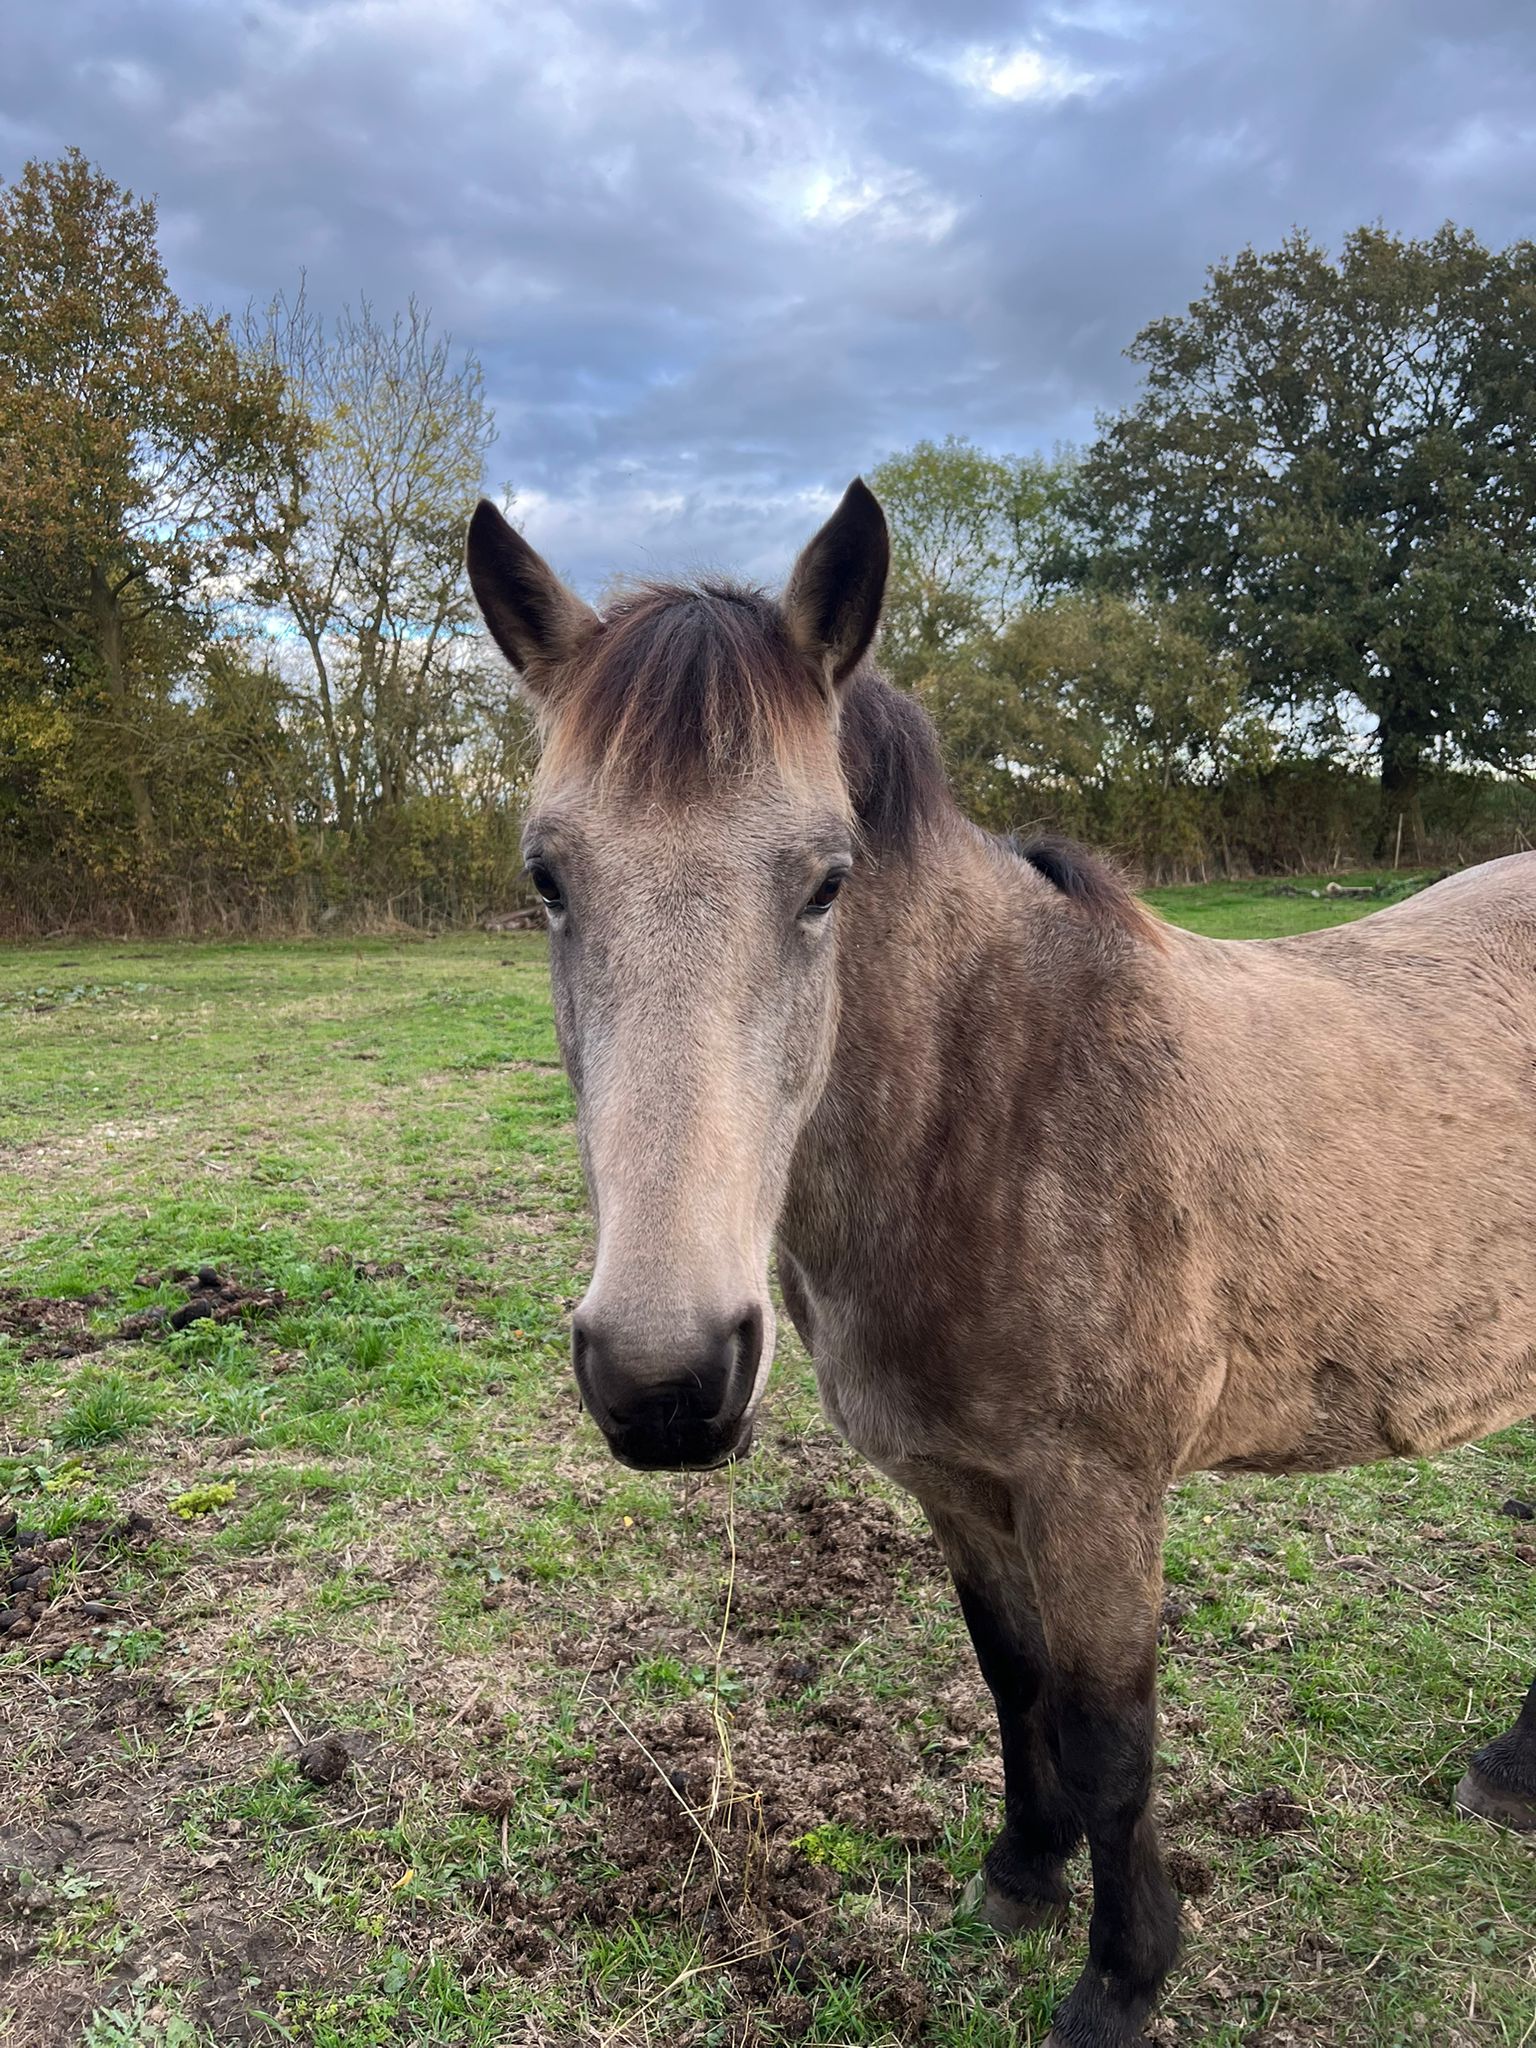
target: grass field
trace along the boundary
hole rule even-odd
[[[1029,2048],[1079,1966],[1086,1926],[1008,1946],[954,1907],[995,1823],[999,1775],[984,1697],[918,1517],[826,1432],[804,1359],[785,1341],[757,1454],[731,1476],[642,1478],[615,1467],[574,1403],[565,1330],[590,1244],[538,937],[278,945],[58,944],[0,954],[0,1496],[58,1546],[42,1619],[0,1649],[0,2038],[11,2048],[209,2048],[262,2039],[336,2048],[398,2044],[933,2044],[933,2048]],[[1536,1854],[1450,1811],[1464,1753],[1508,1724],[1536,1662],[1536,1528],[1500,1508],[1536,1496],[1536,1433],[1527,1428],[1441,1460],[1320,1479],[1200,1478],[1172,1509],[1161,1802],[1189,1934],[1157,2038],[1191,2047],[1536,2043]],[[1246,887],[1161,892],[1164,914],[1221,935],[1301,929],[1371,908]],[[207,1263],[247,1295],[178,1331],[135,1312],[186,1302],[185,1270]],[[311,1768],[344,1766],[338,1782],[313,1784],[296,1762],[301,1738],[342,1736]]]

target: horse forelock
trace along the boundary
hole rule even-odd
[[[723,782],[754,771],[798,765],[829,726],[827,699],[814,674],[791,646],[771,598],[747,586],[712,581],[693,584],[645,583],[629,588],[614,601],[563,681],[546,736],[546,752],[599,776],[655,793],[694,794],[701,783]]]
[[[765,772],[800,781],[830,759],[841,772],[864,841],[877,855],[910,848],[920,824],[949,800],[936,737],[922,708],[866,664],[837,692],[835,717],[828,686],[792,644],[776,600],[750,585],[710,580],[690,584],[646,582],[620,593],[563,679],[546,718],[545,760],[553,775],[568,768],[651,795],[691,798]]]

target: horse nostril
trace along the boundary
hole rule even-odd
[[[764,1308],[754,1304],[730,1317],[685,1305],[668,1315],[638,1316],[624,1304],[584,1304],[572,1319],[572,1356],[583,1403],[622,1460],[641,1469],[708,1467],[741,1448],[743,1420],[757,1386],[768,1322]]]
[[[733,1332],[731,1370],[738,1371],[746,1378],[748,1392],[755,1377],[759,1361],[763,1336],[763,1319],[761,1310],[754,1306],[737,1324]]]
[[[590,1369],[593,1363],[594,1346],[589,1332],[578,1318],[572,1322],[572,1364],[579,1388],[584,1396],[588,1393]]]

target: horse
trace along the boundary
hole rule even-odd
[[[1218,942],[1172,929],[1144,909],[1110,863],[1063,841],[1018,845],[984,834],[953,802],[927,715],[873,665],[891,544],[878,500],[856,479],[775,596],[731,581],[637,584],[596,614],[485,500],[468,529],[468,572],[483,618],[535,709],[542,748],[523,835],[527,872],[546,910],[554,1007],[596,1227],[595,1266],[573,1318],[573,1367],[581,1399],[620,1462],[639,1469],[706,1469],[745,1454],[775,1348],[770,1256],[832,1425],[926,1511],[997,1710],[1005,1775],[1004,1822],[984,1861],[983,1916],[1005,1932],[1056,1920],[1066,1906],[1065,1862],[1086,1839],[1094,1896],[1086,1966],[1052,2019],[1053,2048],[1122,2048],[1139,2041],[1178,1949],[1179,1915],[1151,1812],[1165,1492],[1197,1470],[1301,1472],[1438,1452],[1536,1412],[1536,854],[1490,861],[1345,927],[1276,941]],[[1464,1809],[1515,1829],[1536,1830],[1536,1681],[1513,1727],[1474,1755],[1457,1794]]]

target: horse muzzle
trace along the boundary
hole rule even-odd
[[[582,1399],[619,1462],[639,1470],[706,1470],[743,1456],[751,1446],[751,1409],[762,1360],[765,1327],[763,1311],[754,1305],[727,1317],[681,1317],[679,1334],[664,1343],[625,1314],[588,1299],[577,1312],[573,1326],[573,1366]]]

